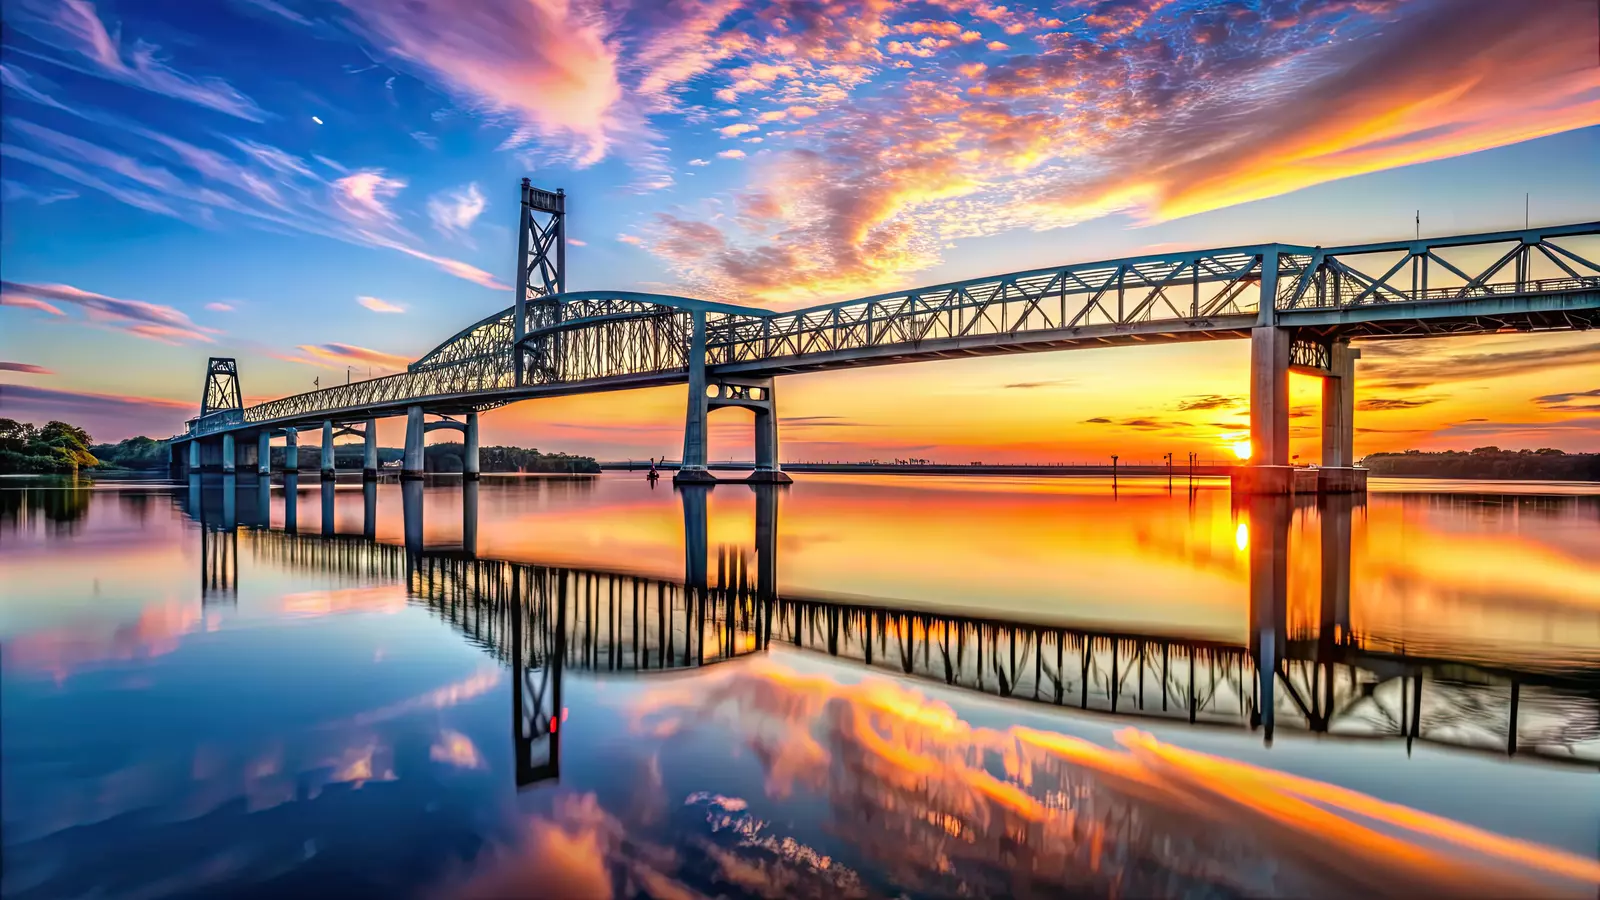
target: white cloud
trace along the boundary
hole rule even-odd
[[[486,200],[475,182],[449,192],[435,195],[428,200],[428,211],[435,228],[446,235],[456,235],[469,230],[486,208]]]
[[[743,150],[735,149],[720,151],[717,155],[719,158],[730,159],[744,159],[747,155]]]

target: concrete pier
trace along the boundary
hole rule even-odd
[[[480,462],[478,416],[477,411],[467,412],[465,426],[463,468],[464,478],[469,481],[476,480],[480,477]]]
[[[271,432],[263,431],[258,434],[257,441],[258,445],[257,460],[257,474],[262,477],[270,477],[271,471]]]
[[[412,406],[407,409],[407,428],[401,478],[409,480],[422,479],[425,469],[424,443],[425,435],[424,413],[421,406]]]
[[[297,428],[287,426],[284,430],[286,439],[286,451],[284,468],[286,473],[298,474],[299,466],[299,457],[297,441]]]
[[[378,474],[378,442],[376,419],[367,419],[364,432],[363,480],[369,482],[376,481]]]
[[[225,433],[222,438],[222,471],[229,476],[236,473],[235,441],[233,433]]]
[[[717,480],[707,469],[707,384],[705,367],[707,318],[703,309],[691,312],[691,336],[688,351],[688,391],[683,453],[681,467],[674,475],[673,484],[698,484],[713,483]]]
[[[334,426],[332,420],[324,420],[322,427],[321,466],[321,478],[326,481],[332,481],[336,476],[336,458],[334,442]]]

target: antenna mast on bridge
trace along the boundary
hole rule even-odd
[[[533,187],[528,178],[521,181],[518,263],[514,317],[514,364],[516,384],[524,382],[523,343],[528,327],[527,301],[565,292],[565,190],[551,192]],[[541,319],[555,315],[555,307],[551,305],[541,314]]]

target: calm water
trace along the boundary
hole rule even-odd
[[[621,473],[590,480],[487,478],[480,484],[300,484],[0,481],[0,820],[6,897],[307,896],[1165,896],[1536,895],[1596,897],[1600,873],[1600,497],[1575,486],[1411,483],[1381,485],[1362,501],[1232,503],[1225,484],[1083,479],[800,477],[793,487],[679,492]]]

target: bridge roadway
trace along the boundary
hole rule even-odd
[[[334,439],[342,434],[366,437],[368,476],[376,477],[376,418],[407,415],[405,475],[420,478],[425,432],[445,427],[464,433],[467,476],[477,475],[477,413],[538,397],[689,384],[680,484],[715,480],[707,470],[706,417],[715,409],[735,405],[755,412],[756,458],[752,481],[782,481],[774,378],[795,373],[998,354],[1240,338],[1251,339],[1251,476],[1237,480],[1247,491],[1290,492],[1287,379],[1290,370],[1323,376],[1323,477],[1339,479],[1353,464],[1354,341],[1593,328],[1600,312],[1600,222],[1326,248],[1276,243],[1202,251],[1171,252],[1016,272],[788,311],[625,291],[565,291],[563,198],[523,183],[517,294],[514,305],[466,327],[399,373],[244,407],[233,359],[212,359],[200,414],[174,442],[174,465],[232,471],[253,461],[259,471],[270,471],[269,441],[281,434],[295,455],[299,430],[321,428],[324,476],[332,477]]]
[[[684,488],[685,577],[680,580],[619,571],[483,559],[476,555],[478,484],[466,484],[460,544],[424,547],[420,483],[402,484],[405,542],[392,544],[375,541],[376,485],[366,485],[363,535],[335,533],[333,484],[324,483],[321,533],[298,533],[294,491],[283,494],[283,527],[272,529],[271,489],[233,485],[234,499],[194,477],[180,503],[201,523],[202,596],[207,603],[229,603],[238,591],[240,538],[257,564],[336,575],[354,584],[405,583],[411,595],[501,662],[520,661],[516,697],[525,760],[538,743],[545,761],[527,761],[526,772],[545,771],[556,744],[548,724],[558,704],[562,670],[639,674],[702,667],[782,646],[988,695],[1115,715],[1261,730],[1269,742],[1276,727],[1342,736],[1422,741],[1592,765],[1600,761],[1600,668],[1575,662],[1535,664],[1482,648],[1439,646],[1427,653],[1352,629],[1349,604],[1350,524],[1361,498],[1335,494],[1320,499],[1321,605],[1316,621],[1289,618],[1285,553],[1295,499],[1254,496],[1239,511],[1252,525],[1248,642],[1116,630],[1082,623],[958,614],[863,598],[802,597],[777,591],[779,488],[757,484],[754,549],[707,546],[706,487]]]

